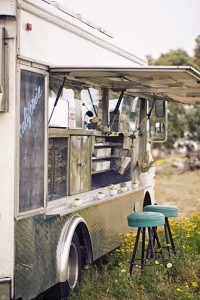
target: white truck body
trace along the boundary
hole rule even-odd
[[[82,248],[86,254],[82,254],[84,262],[89,263],[120,245],[121,237],[117,234],[128,231],[126,216],[133,211],[142,211],[144,205],[154,202],[154,187],[153,174],[149,175],[153,181],[147,186],[139,186],[134,189],[132,185],[137,175],[137,160],[149,153],[151,144],[148,117],[142,133],[141,124],[149,110],[149,101],[154,100],[156,94],[162,100],[173,100],[191,104],[200,104],[200,73],[189,67],[155,67],[148,68],[146,60],[141,59],[113,44],[111,39],[102,28],[95,28],[80,21],[77,16],[53,1],[31,0],[1,0],[0,5],[0,157],[0,233],[1,237],[0,258],[0,299],[31,299],[46,291],[51,294],[53,287],[60,289],[59,283],[70,283],[68,267],[72,263],[69,257],[74,248],[73,235],[77,235]],[[130,142],[130,124],[125,123],[126,113],[124,120],[120,114],[118,122],[122,124],[122,130],[116,129],[108,133],[85,128],[83,124],[70,128],[48,128],[50,87],[57,86],[62,82],[64,75],[67,79],[64,89],[74,88],[74,101],[80,99],[80,89],[97,88],[103,93],[102,125],[109,126],[109,103],[107,94],[109,90],[113,100],[121,91],[127,91],[127,95],[123,97],[123,103],[130,101],[138,105],[139,113],[139,129],[135,128],[136,136],[131,149]],[[113,152],[125,150],[130,161],[130,179],[125,179],[121,170],[117,175],[122,177],[128,188],[126,192],[113,197],[108,195],[108,180],[105,174],[107,169],[102,172],[105,176],[104,183],[100,184],[102,177],[91,170],[92,163],[97,167],[105,161],[92,155],[94,148],[99,149],[98,142],[104,139],[102,148]],[[56,172],[61,172],[55,160],[52,164],[51,155],[56,156],[58,151],[65,164],[63,195],[50,194],[49,190],[58,187],[57,180],[61,179]],[[82,202],[81,206],[74,206],[74,197],[80,198]],[[106,193],[105,199],[97,200],[98,191]],[[78,155],[76,168],[73,172],[73,158]],[[106,166],[115,159],[106,155]],[[120,179],[113,184],[120,190]],[[77,191],[76,172],[79,180]],[[66,115],[69,117],[69,104]],[[75,288],[72,282],[70,289]],[[120,109],[128,108],[128,104]],[[125,125],[129,127],[123,131]],[[81,172],[77,171],[80,166]]]

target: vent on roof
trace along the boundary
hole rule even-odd
[[[113,38],[113,34],[108,31],[104,28],[100,27],[102,26],[97,25],[86,18],[82,16],[79,14],[77,14],[73,11],[60,4],[59,2],[55,1],[48,0],[44,0],[42,1],[46,2],[55,7],[61,11],[85,24],[98,31],[112,38]]]

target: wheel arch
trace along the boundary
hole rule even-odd
[[[91,264],[93,261],[93,253],[92,249],[91,240],[88,228],[85,222],[80,222],[77,226],[75,231],[79,239],[80,244],[81,248],[81,253],[84,265],[85,264]]]
[[[81,248],[81,255],[85,263],[91,263],[93,260],[92,248],[91,244],[91,240],[87,225],[85,221],[81,216],[77,215],[76,215],[74,216],[73,216],[67,221],[63,227],[58,244],[57,249],[57,263],[58,281],[61,282],[65,282],[67,279],[67,267],[69,256],[70,248],[73,236],[76,231],[76,233],[79,239]]]

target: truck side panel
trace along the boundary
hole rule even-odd
[[[18,11],[19,17],[19,25],[18,30],[19,34],[18,49],[18,56],[24,58],[34,61],[42,62],[49,65],[76,66],[118,66],[135,66],[145,64],[144,62],[126,52],[123,51],[111,44],[111,39],[101,38],[97,35],[92,34],[88,31],[84,30],[76,25],[65,20],[62,15],[67,16],[66,14],[60,12],[61,16],[57,15],[54,15],[57,8],[46,6],[53,11],[49,14],[40,8],[25,4],[22,2]]]
[[[5,72],[6,80],[8,83],[6,91],[10,100],[9,103],[9,112],[1,112],[0,115],[0,177],[0,193],[1,197],[0,202],[0,233],[1,237],[0,258],[0,278],[8,277],[13,279],[14,259],[14,201],[15,193],[14,189],[15,183],[15,133],[16,130],[15,123],[16,108],[15,95],[15,74],[16,70],[15,57],[15,42],[14,38],[15,34],[15,23],[11,21],[0,21],[0,27],[5,28],[6,36],[11,37],[2,41],[6,43],[6,51],[5,60],[6,68]]]
[[[15,231],[16,241],[16,262],[15,271],[16,297],[23,297],[29,300],[59,282],[59,264],[57,256],[60,236],[63,228],[73,214],[69,214],[61,217],[55,216],[44,218],[44,216],[36,216],[16,221],[16,227]],[[77,211],[74,215],[80,215],[85,221],[88,227],[89,233],[91,237],[93,256],[94,260],[119,246],[124,233],[129,231],[127,223],[127,215],[131,213],[134,209],[141,210],[143,205],[140,199],[143,198],[144,191],[143,190],[127,195],[119,195],[108,201]]]

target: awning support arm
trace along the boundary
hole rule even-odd
[[[93,99],[90,91],[88,87],[87,91],[88,89],[88,93],[93,107],[94,112],[97,118],[97,112],[93,102]]]
[[[147,121],[148,120],[150,119],[152,111],[153,110],[156,99],[156,97],[154,93],[154,97],[152,105],[149,111],[143,119],[139,125],[137,129],[139,132],[141,137],[143,133],[142,132],[141,128]]]
[[[122,90],[121,92],[118,100],[114,110],[113,113],[113,117],[111,122],[110,123],[110,131],[112,131],[112,129],[116,116],[120,105],[124,95],[125,90]]]
[[[59,88],[56,99],[55,98],[54,106],[49,119],[48,124],[49,124],[53,115],[54,111],[59,99],[63,89],[65,83],[66,77],[65,75],[63,78],[63,80]]]
[[[148,120],[150,119],[152,111],[154,107],[156,99],[156,97],[154,94],[154,99],[151,107],[149,111],[146,115]]]

